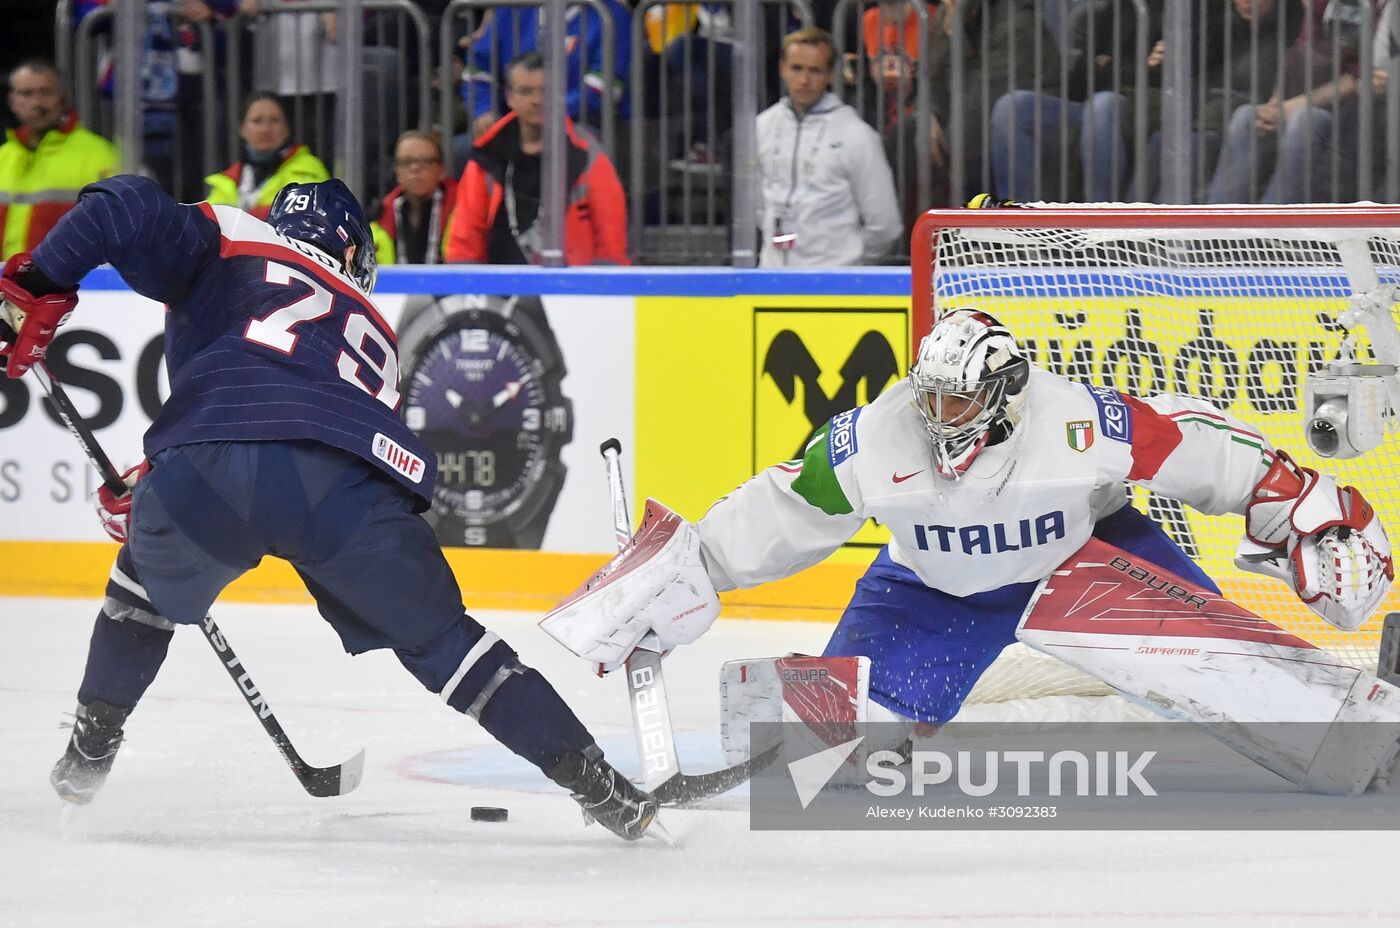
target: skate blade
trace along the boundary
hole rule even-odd
[[[55,781],[51,781],[52,785],[60,799],[67,805],[80,806],[89,804],[95,796],[96,787],[89,787],[85,789],[76,788],[66,779]]]
[[[61,839],[71,838],[75,832],[75,827],[80,817],[79,813],[80,805],[74,802],[64,801],[59,814],[59,835]]]
[[[659,818],[655,818],[646,829],[644,836],[654,837],[669,847],[674,848],[678,848],[680,844],[679,840],[667,829],[661,823]]]

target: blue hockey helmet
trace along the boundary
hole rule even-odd
[[[339,178],[320,182],[288,184],[278,192],[271,205],[267,222],[282,235],[312,245],[338,260],[342,260],[347,246],[356,245],[355,251],[345,271],[368,294],[372,292],[377,274],[377,256],[372,232],[359,202],[346,185]]]

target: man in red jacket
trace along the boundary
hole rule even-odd
[[[457,204],[450,223],[446,254],[448,262],[507,264],[539,263],[542,244],[539,224],[544,77],[543,58],[537,53],[527,53],[514,60],[506,70],[506,101],[511,111],[479,136],[457,189]],[[568,265],[628,264],[625,199],[617,174],[598,141],[566,118],[567,208],[565,219],[565,260]]]

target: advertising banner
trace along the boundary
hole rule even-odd
[[[688,518],[697,520],[719,498],[767,466],[800,457],[816,430],[836,414],[872,401],[886,389],[903,389],[910,353],[908,299],[866,296],[747,296],[683,299],[637,298],[638,381],[637,416],[639,492],[657,497]],[[867,564],[888,533],[871,523],[862,529],[837,559],[852,564]]]
[[[402,413],[439,458],[441,475],[431,517],[443,545],[591,552],[608,552],[613,544],[607,494],[597,449],[604,439],[617,436],[629,450],[633,441],[633,301],[629,296],[532,297],[389,295],[375,301],[400,338]],[[84,291],[80,306],[48,352],[51,368],[120,469],[142,459],[141,438],[169,393],[162,355],[163,306],[127,291]],[[89,501],[98,484],[96,474],[31,377],[16,381],[0,378],[0,541],[88,542],[106,540]]]
[[[142,460],[141,437],[168,395],[163,358],[164,307],[129,292],[85,292],[71,320],[61,330],[48,351],[48,365],[117,467],[122,470]],[[9,540],[48,541],[100,541],[106,539],[89,500],[100,484],[96,472],[48,402],[33,375],[19,380],[0,378],[0,537]]]

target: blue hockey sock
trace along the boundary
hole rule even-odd
[[[583,750],[595,741],[587,729],[541,673],[518,663],[479,712],[478,720],[485,729],[510,750],[534,764],[547,774],[567,752]]]
[[[110,617],[105,609],[98,615],[91,639],[84,676],[78,694],[78,701],[85,706],[97,700],[129,710],[134,708],[155,677],[166,656],[173,629],[158,627],[130,619],[119,621]]]
[[[542,675],[520,663],[509,645],[465,614],[461,620],[427,644],[411,649],[396,649],[396,654],[408,670],[453,709],[476,718],[488,732],[510,750],[548,772],[566,752],[585,749],[594,739],[569,707]]]

